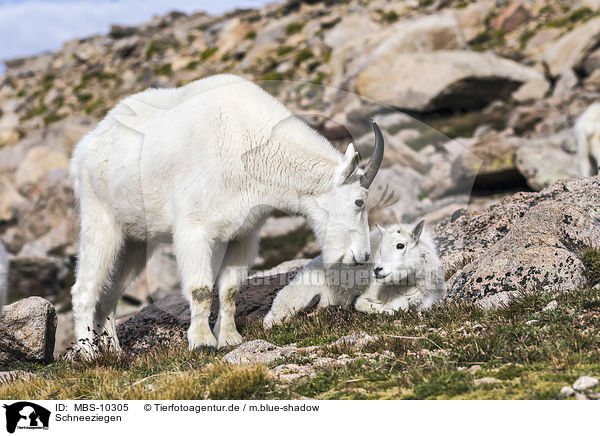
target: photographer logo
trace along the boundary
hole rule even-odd
[[[23,402],[17,402],[10,405],[4,405],[6,417],[6,429],[10,434],[14,433],[16,429],[26,429],[30,430],[41,429],[47,430],[49,425],[50,416],[51,412],[43,407],[31,402],[21,401]]]

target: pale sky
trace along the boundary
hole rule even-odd
[[[48,51],[58,51],[64,42],[70,39],[84,37],[100,33],[107,33],[111,24],[133,25],[142,23],[157,15],[162,15],[173,10],[189,13],[196,11],[203,11],[212,14],[219,14],[235,8],[257,8],[274,0],[143,0],[0,0],[0,60],[33,55]],[[0,62],[0,75],[4,70],[4,64]]]

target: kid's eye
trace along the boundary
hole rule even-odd
[[[361,199],[357,199],[355,202],[356,206],[358,207],[362,207],[364,205],[364,201]]]
[[[400,250],[404,248],[405,246],[404,244],[400,243],[399,242],[396,246],[397,249]]]

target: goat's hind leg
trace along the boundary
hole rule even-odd
[[[105,325],[105,332],[108,345],[118,351],[120,351],[116,328],[116,310],[119,299],[127,289],[129,285],[137,279],[144,268],[146,264],[147,257],[151,252],[146,249],[147,243],[141,241],[127,240],[119,254],[109,285],[102,294],[96,310],[96,314],[95,325]]]
[[[123,241],[121,230],[117,220],[111,215],[106,206],[92,198],[87,198],[82,203],[82,211],[79,254],[77,268],[76,281],[72,288],[72,297],[75,335],[80,349],[84,349],[93,354],[93,344],[96,333],[100,333],[104,326],[105,319],[100,318],[97,311],[99,302],[104,297],[103,293],[110,287],[110,277]]]

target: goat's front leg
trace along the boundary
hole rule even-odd
[[[174,247],[178,265],[182,280],[182,286],[183,292],[190,305],[191,315],[190,326],[188,332],[188,344],[190,350],[206,347],[217,347],[217,341],[210,329],[209,324],[212,297],[213,275],[211,260],[213,252],[213,242],[205,231],[197,226],[182,224],[175,229],[174,236]]]
[[[219,312],[214,331],[218,341],[218,348],[237,345],[243,341],[242,337],[238,332],[235,325],[236,300],[241,284],[247,277],[248,269],[258,250],[258,231],[243,239],[230,241],[227,247],[224,259],[221,266],[217,282],[219,293]]]

